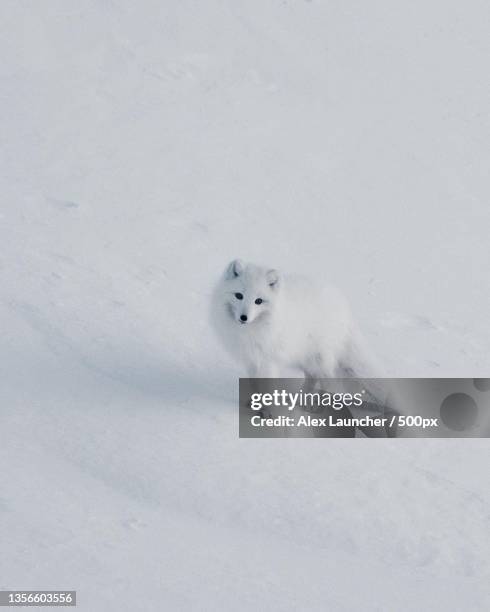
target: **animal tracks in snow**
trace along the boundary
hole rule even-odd
[[[395,329],[413,329],[421,331],[444,331],[443,327],[433,322],[429,317],[422,315],[413,315],[401,313],[387,313],[380,321],[384,327]]]

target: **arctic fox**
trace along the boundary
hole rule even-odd
[[[293,369],[303,371],[306,380],[314,381],[322,378],[369,377],[382,374],[374,371],[375,363],[366,348],[363,340],[353,321],[347,302],[337,290],[331,287],[321,288],[306,278],[284,275],[275,270],[235,260],[227,268],[213,295],[212,302],[212,323],[228,351],[244,365],[250,378],[272,378],[288,375],[286,370]]]

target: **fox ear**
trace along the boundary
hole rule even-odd
[[[243,261],[239,259],[236,259],[230,263],[227,273],[228,278],[235,278],[239,276],[243,273],[245,267]]]
[[[266,279],[269,285],[272,289],[276,289],[277,288],[279,284],[280,276],[278,271],[274,269],[270,269],[266,274]]]

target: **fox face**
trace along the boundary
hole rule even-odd
[[[271,314],[279,287],[279,273],[275,270],[266,270],[253,265],[247,265],[240,260],[234,260],[228,267],[226,274],[225,291],[224,297],[227,310],[233,321],[239,325],[249,325],[266,318]]]

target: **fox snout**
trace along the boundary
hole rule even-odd
[[[241,324],[242,323],[246,323],[248,319],[247,315],[243,314],[240,317]]]

